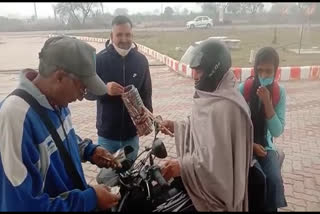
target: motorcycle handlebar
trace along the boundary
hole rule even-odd
[[[162,187],[169,187],[169,185],[167,181],[165,180],[160,171],[160,168],[158,167],[154,167],[152,171],[152,175],[154,180],[158,182],[158,184]]]

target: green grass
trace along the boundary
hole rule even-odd
[[[221,29],[217,30],[213,29],[199,29],[190,31],[168,32],[140,31],[134,32],[134,41],[153,49],[161,53],[169,56],[179,61],[189,46],[194,42],[202,40],[212,36],[226,36],[231,39],[241,39],[241,49],[231,51],[232,54],[233,66],[238,66],[242,67],[247,66],[253,66],[248,63],[251,49],[257,50],[262,47],[269,46],[276,48],[280,56],[280,66],[292,66],[315,65],[320,65],[320,54],[309,54],[299,55],[288,51],[288,49],[295,48],[299,48],[300,34],[300,29],[298,28],[288,28],[278,29],[277,34],[277,44],[272,44],[274,32],[273,28],[243,30],[233,29]],[[302,43],[302,48],[310,48],[315,46],[320,47],[320,28],[311,28],[310,33],[305,28]],[[109,38],[109,33],[93,33],[78,34],[76,35]],[[175,47],[181,47],[182,51],[177,51]]]

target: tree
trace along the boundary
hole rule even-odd
[[[264,6],[264,4],[262,3],[241,3],[242,10],[248,14],[251,14],[249,15],[253,16],[258,12],[262,11]]]
[[[181,5],[175,5],[174,7],[174,11],[176,15],[179,15],[180,13]]]
[[[190,12],[189,11],[187,8],[184,8],[182,12],[182,15],[189,15]]]
[[[126,8],[117,8],[114,12],[114,16],[122,15],[127,16],[128,14],[128,9]]]
[[[155,9],[154,11],[153,9],[153,15],[157,15],[161,12],[160,11],[159,9]]]
[[[241,7],[242,7],[241,3],[237,3],[239,2],[235,3],[230,3],[228,4],[226,9],[227,9],[228,12],[233,14],[235,15],[239,15],[241,12]]]
[[[66,24],[72,23],[73,24],[84,24],[87,18],[92,11],[93,9],[96,5],[95,3],[59,3],[55,6],[56,14],[60,16],[59,17],[62,22]]]
[[[78,21],[78,23],[80,23],[78,19],[73,16],[75,16],[75,12],[71,6],[70,3],[58,3],[55,8],[57,14],[61,22],[65,24],[68,24],[69,21],[71,21],[71,19],[74,19]]]
[[[220,6],[216,3],[202,3],[201,5],[202,13],[209,16],[215,16],[218,12],[218,6]]]
[[[92,11],[93,6],[95,6],[94,3],[90,2],[86,3],[77,3],[77,5],[81,13],[82,17],[82,24],[84,24],[86,19],[88,16]]]
[[[226,13],[227,11],[227,9],[230,3],[226,2],[222,3],[219,3],[217,4],[219,8],[222,7],[223,12]]]
[[[164,13],[163,13],[165,17],[171,17],[174,13],[174,11],[171,7],[167,6],[164,11]]]
[[[100,2],[100,6],[102,14],[104,14],[104,7],[102,2]]]

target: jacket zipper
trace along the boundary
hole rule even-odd
[[[120,134],[120,141],[122,141],[123,126],[124,124],[124,115],[125,107],[123,102],[122,112],[122,116],[121,129],[122,134],[121,132]],[[126,82],[125,73],[125,57],[122,57],[123,61],[123,67],[122,71],[123,77],[123,87],[125,87],[125,80]]]

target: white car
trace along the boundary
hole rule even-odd
[[[194,19],[195,20],[189,21],[187,22],[186,26],[188,29],[199,28],[209,28],[213,26],[213,20],[207,16],[199,16]]]

